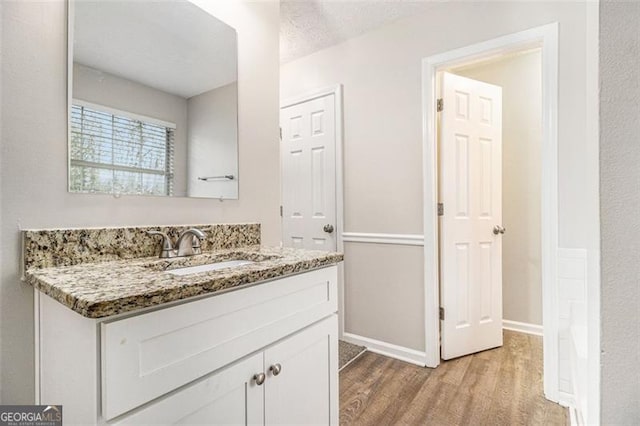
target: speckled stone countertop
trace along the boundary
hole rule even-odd
[[[38,268],[32,267],[25,271],[26,282],[71,309],[88,318],[101,318],[201,295],[205,295],[235,288],[240,286],[281,277],[331,265],[343,260],[343,254],[287,248],[270,248],[255,246],[215,250],[195,256],[167,259],[151,257]],[[182,267],[213,263],[233,259],[251,260],[256,263],[213,271],[178,276],[165,271]]]
[[[59,266],[69,266],[79,264],[149,257],[159,254],[160,245],[158,237],[149,235],[148,231],[163,231],[174,241],[182,231],[195,227],[203,231],[207,237],[201,242],[202,251],[206,252],[261,244],[261,226],[256,223],[242,223],[240,224],[211,224],[108,228],[85,228],[34,230],[23,231],[24,261],[25,269]]]

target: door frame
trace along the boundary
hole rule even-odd
[[[334,98],[335,130],[335,170],[336,176],[335,185],[335,189],[336,227],[335,225],[337,251],[343,253],[344,249],[343,233],[344,231],[344,188],[343,181],[344,177],[343,160],[343,88],[342,84],[336,84],[324,87],[306,92],[299,95],[283,99],[281,99],[279,110],[326,96],[333,94]],[[344,262],[338,263],[338,277],[339,283],[338,287],[339,299],[339,337],[342,338],[345,329],[344,324]],[[280,161],[280,204],[282,207],[282,164]],[[282,244],[282,223],[283,217],[281,216],[280,225],[281,223],[281,246]],[[279,162],[283,156],[279,154]],[[281,142],[278,149],[281,149]]]
[[[541,209],[541,261],[542,275],[544,392],[547,399],[558,402],[558,367],[557,264],[558,242],[558,23],[556,22],[424,58],[422,64],[423,159],[424,270],[425,342],[425,365],[434,368],[440,364],[440,322],[439,318],[440,296],[439,267],[439,238],[437,204],[438,199],[437,134],[437,117],[436,104],[438,96],[436,89],[437,73],[445,68],[512,52],[535,46],[542,49],[542,80]]]

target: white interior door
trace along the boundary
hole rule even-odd
[[[336,251],[336,128],[334,94],[330,94],[281,109],[281,120],[282,138],[281,145],[283,241],[284,246],[310,249]]]
[[[441,323],[441,355],[443,359],[450,359],[502,345],[502,199],[502,88],[444,72],[442,88],[443,108],[440,118],[441,127],[439,151],[440,166],[439,195],[443,208],[440,224],[441,305],[444,309],[444,319]]]

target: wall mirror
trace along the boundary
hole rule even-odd
[[[237,35],[234,29],[190,2],[90,1],[70,1],[69,12],[69,192],[238,199],[237,89]]]

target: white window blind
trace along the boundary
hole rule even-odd
[[[70,172],[70,191],[77,192],[158,195],[172,195],[173,187],[174,128],[146,122],[82,105],[72,105],[71,117]]]

